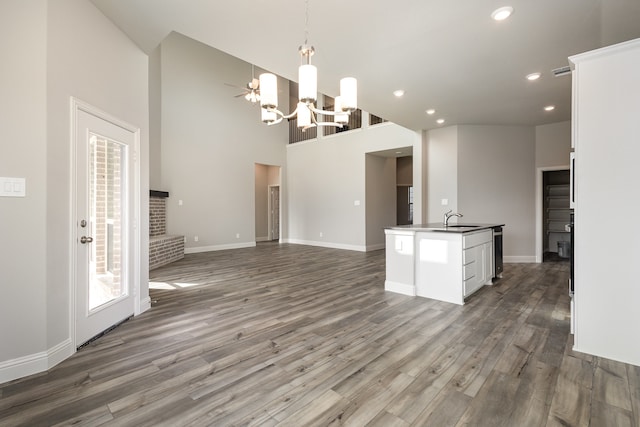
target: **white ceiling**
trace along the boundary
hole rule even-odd
[[[309,0],[309,43],[317,49],[312,61],[318,68],[318,91],[333,96],[337,95],[340,77],[356,76],[359,86],[359,106],[363,109],[414,130],[437,128],[436,118],[445,118],[445,124],[536,125],[570,120],[571,76],[554,77],[550,70],[568,65],[567,56],[640,37],[640,0],[397,0]],[[173,30],[291,80],[297,80],[298,50],[305,38],[305,0],[90,0],[148,54]],[[493,21],[490,16],[493,10],[506,4],[514,7],[514,14],[504,22]],[[251,79],[250,66],[246,75],[231,83],[243,86]],[[526,81],[525,75],[541,71],[542,77],[536,82]],[[403,98],[395,98],[392,93],[396,89],[406,90]],[[557,106],[553,112],[544,112],[543,107],[550,104]],[[432,117],[424,113],[429,107],[438,110]]]

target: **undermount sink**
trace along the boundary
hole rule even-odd
[[[445,227],[450,228],[467,228],[478,227],[474,225],[473,225],[455,224],[453,225],[449,225]]]

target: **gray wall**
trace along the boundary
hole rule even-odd
[[[427,199],[427,216],[426,221],[431,223],[442,222],[444,213],[449,210],[458,211],[458,126],[453,126],[430,131],[425,134],[426,144],[425,154],[427,162],[425,174]],[[442,205],[442,199],[447,199],[448,205]]]
[[[234,98],[240,91],[224,84],[245,85],[251,78],[251,65],[217,50],[173,32],[161,44],[161,187],[171,194],[167,202],[167,233],[186,236],[186,253],[254,245],[256,237],[255,226],[255,163],[284,167],[288,131],[286,123],[274,126],[265,126],[260,120],[260,109],[241,98]],[[287,111],[288,86],[279,80],[281,109]]]
[[[365,218],[366,240],[366,250],[382,249],[385,243],[384,227],[392,226],[397,223],[396,215],[397,195],[396,190],[397,176],[397,166],[395,158],[383,157],[370,154],[365,155],[366,166],[365,168],[366,180],[365,184],[366,188],[366,214]]]
[[[535,127],[535,137],[536,141],[535,156],[535,163],[536,167],[566,166],[569,164],[569,160],[571,149],[571,121],[566,121],[547,125],[543,125]]]
[[[409,186],[413,185],[413,156],[407,156],[405,157],[400,157],[396,159],[396,185],[400,185]]]
[[[466,125],[433,130],[426,133],[428,222],[442,222],[443,213],[450,209],[465,215],[459,222],[505,223],[504,238],[505,260],[513,262],[535,262],[535,131],[534,127],[478,126]],[[448,205],[442,205],[442,199],[448,199]]]
[[[162,117],[161,112],[161,74],[162,68],[161,55],[162,49],[158,46],[149,56],[149,185],[151,190],[163,191],[161,177],[161,156],[162,152],[161,147],[161,131],[162,127],[161,122]]]
[[[0,301],[0,363],[17,358],[47,350],[47,303],[46,252],[47,152],[46,65],[47,1],[36,1],[0,2],[0,50],[3,54],[3,63],[0,69],[0,114],[2,122],[0,129],[0,146],[3,153],[0,157],[0,177],[26,177],[26,198],[0,198],[0,283],[2,287],[2,297]],[[67,197],[66,191],[62,191],[61,197]],[[59,242],[64,245],[68,238]]]
[[[459,143],[458,172],[458,210],[465,215],[464,221],[487,223],[497,222],[506,224],[504,231],[504,252],[506,260],[514,262],[533,262],[535,250],[535,130],[531,127],[493,126],[460,126],[458,130]]]
[[[5,55],[0,73],[2,125],[0,132],[2,152],[12,154],[0,156],[0,176],[26,177],[27,181],[27,197],[14,199],[0,198],[0,264],[0,282],[3,286],[3,297],[0,301],[0,383],[16,373],[23,375],[41,370],[71,354],[70,296],[71,264],[71,191],[70,96],[75,97],[141,128],[141,151],[139,155],[142,178],[139,190],[143,196],[140,223],[141,244],[140,299],[148,298],[147,279],[148,212],[147,208],[148,180],[148,68],[147,57],[89,2],[80,0],[0,2],[0,42]],[[118,64],[110,68],[104,64]]]
[[[369,243],[367,227],[370,223],[379,233],[381,240],[384,232],[379,227],[380,220],[367,216],[377,214],[366,209],[367,186],[366,179],[366,163],[365,154],[394,148],[411,147],[421,143],[419,134],[396,125],[387,123],[292,145],[287,146],[287,192],[289,199],[289,239],[293,242],[365,251]],[[388,202],[395,210],[395,195]],[[389,178],[395,187],[395,174]]]

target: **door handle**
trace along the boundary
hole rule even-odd
[[[90,243],[94,240],[93,239],[92,237],[82,236],[80,239],[80,243],[84,244],[89,243]]]

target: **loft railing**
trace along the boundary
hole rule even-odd
[[[310,128],[304,131],[297,127],[297,117],[288,119],[289,133],[289,144],[291,144],[317,138],[318,132],[318,127]],[[358,109],[349,114],[348,123],[341,128],[330,126],[322,127],[323,136],[326,136],[361,128],[362,126],[362,111]],[[325,95],[322,97],[323,105],[323,109],[330,111],[334,109],[334,98]],[[369,114],[369,125],[373,125],[386,122],[387,120],[371,114]],[[297,86],[293,81],[290,85],[290,89],[297,97]],[[333,116],[326,116],[330,118]]]
[[[317,136],[317,128],[310,128],[304,131],[297,126],[297,117],[293,117],[295,118],[288,119],[289,131],[289,144],[305,141],[311,139],[315,139]]]

